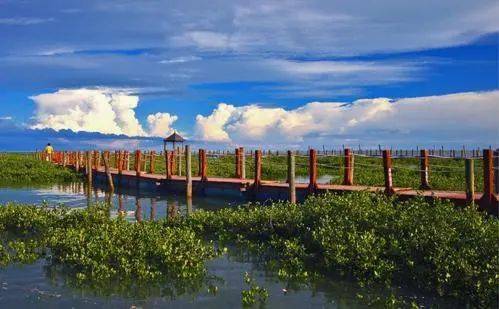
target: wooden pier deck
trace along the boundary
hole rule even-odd
[[[246,178],[244,152],[241,146],[235,153],[235,178],[207,177],[207,156],[205,150],[199,148],[198,155],[199,165],[198,176],[192,176],[191,153],[189,146],[185,146],[185,166],[181,168],[180,154],[178,154],[178,169],[175,165],[175,152],[166,151],[162,157],[167,171],[163,174],[155,174],[154,161],[156,154],[152,152],[144,156],[140,150],[135,150],[133,168],[130,168],[130,152],[117,150],[111,165],[110,152],[88,151],[84,154],[80,152],[57,152],[52,157],[52,162],[68,167],[86,170],[88,181],[92,183],[92,177],[96,181],[107,183],[110,187],[149,190],[159,194],[170,191],[185,192],[188,198],[197,195],[227,195],[236,196],[249,200],[289,200],[293,202],[305,199],[307,195],[331,192],[353,192],[357,191],[380,192],[395,196],[400,199],[407,199],[418,196],[431,200],[436,199],[447,199],[460,206],[473,202],[489,213],[497,215],[499,211],[499,182],[497,170],[499,163],[499,149],[495,154],[489,149],[483,149],[483,192],[475,192],[473,164],[473,159],[465,159],[466,191],[450,191],[432,190],[429,184],[429,159],[427,150],[422,150],[419,157],[420,167],[416,170],[420,176],[420,189],[395,187],[393,181],[391,151],[382,150],[382,168],[385,186],[354,185],[354,159],[350,149],[345,149],[343,158],[344,166],[344,176],[342,184],[325,184],[318,182],[318,168],[317,150],[309,149],[307,169],[309,181],[305,183],[296,183],[295,168],[295,155],[289,150],[287,154],[287,176],[290,182],[262,180],[262,150],[254,150],[254,174],[252,178]],[[189,176],[179,176],[181,169]]]
[[[254,179],[229,178],[211,177],[206,180],[201,180],[200,176],[193,176],[192,180],[194,191],[204,191],[201,193],[208,194],[211,192],[218,192],[222,194],[226,191],[231,191],[237,192],[243,195],[254,194],[257,200],[274,199],[279,199],[283,200],[287,199],[289,185],[283,182],[263,180],[258,188],[258,192],[254,192]],[[111,168],[110,171],[114,180],[118,184],[130,187],[138,185],[143,188],[153,189],[165,192],[172,191],[184,191],[187,177],[173,175],[168,179],[163,175],[159,174],[143,173],[138,177],[135,171],[124,170],[119,174],[118,170]],[[415,190],[411,188],[400,188],[394,187],[394,194],[403,199],[419,196],[423,196],[429,198],[447,199],[459,205],[464,205],[467,201],[466,192],[458,191],[424,190]],[[317,188],[312,192],[309,189],[309,183],[297,183],[296,188],[298,196],[302,198],[311,193],[367,191],[372,192],[383,192],[385,187],[373,186],[351,185],[323,184],[317,184]],[[106,174],[105,169],[101,167],[93,170],[96,177],[104,181]],[[478,203],[483,194],[477,191],[474,196],[475,203]],[[140,183],[150,184],[142,187]]]

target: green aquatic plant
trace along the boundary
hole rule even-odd
[[[0,185],[15,185],[50,184],[56,183],[71,182],[81,180],[81,175],[70,169],[55,165],[49,162],[39,160],[28,154],[17,154],[15,153],[9,154],[0,154],[0,169],[2,172],[2,177],[0,180]]]
[[[0,265],[5,266],[11,263],[31,263],[44,256],[50,268],[62,270],[78,286],[106,286],[118,281],[122,285],[133,286],[147,282],[154,284],[169,282],[178,291],[186,287],[199,286],[206,276],[205,261],[214,257],[218,254],[213,245],[205,242],[188,227],[168,227],[158,222],[150,221],[138,223],[129,222],[121,218],[110,219],[109,208],[101,203],[82,210],[70,210],[66,208],[53,208],[11,204],[0,206],[0,233],[2,242],[0,248]]]
[[[241,291],[241,296],[243,306],[250,306],[254,304],[258,301],[260,303],[265,303],[269,296],[268,291],[264,288],[257,285],[256,281],[252,278],[248,272],[245,272],[244,276],[244,280],[245,284],[249,286],[249,289]]]
[[[314,274],[343,273],[354,277],[361,284],[383,283],[387,285],[398,283],[414,286],[421,290],[480,303],[494,302],[498,297],[499,249],[499,220],[479,212],[470,206],[459,210],[451,202],[439,201],[429,202],[420,197],[405,202],[378,194],[362,192],[341,195],[329,194],[309,197],[303,204],[277,203],[268,206],[250,205],[234,209],[223,209],[215,212],[198,211],[184,221],[202,235],[213,235],[224,241],[231,240],[244,244],[252,243],[254,248],[263,248],[272,253],[272,265],[283,278],[303,278]]]
[[[119,282],[124,288],[112,290],[121,292],[144,283],[151,286],[170,284],[167,290],[185,291],[199,289],[207,279],[205,261],[224,251],[228,244],[235,244],[259,253],[268,270],[274,272],[283,280],[307,282],[317,278],[329,278],[337,275],[355,279],[362,286],[382,285],[391,286],[398,285],[414,287],[421,291],[462,300],[477,305],[492,305],[497,304],[499,263],[499,220],[478,211],[472,207],[456,208],[452,203],[444,201],[428,201],[421,197],[405,201],[379,194],[359,192],[347,194],[329,194],[309,197],[302,205],[279,202],[268,205],[251,204],[236,208],[213,211],[197,210],[189,216],[157,221],[129,222],[121,218],[110,218],[108,207],[100,204],[81,210],[73,210],[63,207],[34,206],[11,204],[0,206],[0,265],[5,266],[11,263],[29,263],[44,257],[49,268],[63,271],[75,286],[101,288]],[[260,292],[250,287],[243,295],[249,299]]]

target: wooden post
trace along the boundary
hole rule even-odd
[[[353,185],[353,155],[351,152],[350,148],[346,148],[344,151],[344,176],[343,185]]]
[[[204,149],[200,149],[199,151],[200,157],[200,176],[202,181],[207,181],[207,161],[206,152]]]
[[[468,203],[473,204],[474,204],[475,189],[474,180],[474,159],[468,158],[469,159],[465,159],[465,167],[466,189],[466,198]]]
[[[137,222],[141,222],[143,218],[142,215],[142,209],[140,200],[138,196],[136,198],[135,205],[136,203],[135,217],[137,221]]]
[[[420,151],[420,177],[421,181],[420,185],[420,189],[425,190],[430,190],[431,188],[429,184],[429,161],[428,150],[424,149],[423,149],[421,150]]]
[[[175,148],[173,148],[171,153],[170,155],[171,157],[170,162],[171,166],[170,170],[172,175],[176,175],[177,161],[177,149]]]
[[[116,156],[116,166],[119,175],[122,175],[123,167],[123,160],[124,155],[123,151],[119,150]]]
[[[87,158],[86,165],[87,182],[90,186],[92,183],[92,153],[91,151],[87,151],[86,154],[86,160]]]
[[[499,149],[496,149],[494,152],[493,165],[494,176],[495,192],[497,194],[499,194]]]
[[[114,185],[112,175],[110,169],[110,155],[109,151],[105,151],[103,154],[103,159],[105,170],[105,172],[107,177],[109,189],[108,191],[111,192],[115,191],[114,190]]]
[[[483,149],[483,168],[484,174],[483,178],[484,182],[483,189],[483,195],[480,201],[480,205],[482,209],[487,210],[487,213],[497,215],[498,213],[498,203],[497,199],[494,194],[494,182],[494,175],[492,155],[492,149]]]
[[[182,172],[181,174],[182,168],[182,148],[178,147],[177,146],[178,162],[178,176],[181,176]]]
[[[118,160],[119,154],[119,150],[115,150],[114,153],[114,165],[113,163],[112,165],[110,160],[110,165],[114,167],[117,171],[119,163]]]
[[[296,203],[296,195],[295,174],[295,157],[292,152],[293,151],[288,151],[288,173],[287,177],[289,185],[289,201],[292,203]]]
[[[147,150],[142,153],[141,164],[141,171],[147,173],[147,159],[149,156],[149,152]]]
[[[121,152],[121,168],[122,170],[126,170],[127,166],[126,167],[127,151],[123,150]]]
[[[185,166],[186,170],[186,194],[187,198],[192,198],[192,179],[191,160],[191,153],[190,146],[186,144],[185,149],[185,158],[186,162]]]
[[[80,165],[80,170],[82,169],[85,164],[84,159],[84,153],[81,151],[78,152],[78,153]]]
[[[105,155],[107,159],[109,164],[109,168],[111,168],[111,155],[110,151],[106,151],[105,154]]]
[[[392,169],[391,153],[390,150],[383,150],[383,165],[384,169],[385,187],[385,193],[390,195],[394,193],[395,192],[393,188]]]
[[[101,164],[100,160],[101,154],[100,156],[101,152],[97,150],[96,149],[95,156],[95,161],[96,159],[95,166],[96,166],[95,169],[98,170],[100,168]]]
[[[310,149],[309,152],[309,182],[308,191],[312,193],[316,191],[317,187],[317,154],[315,149]]]
[[[125,151],[124,156],[125,154],[124,170],[129,171],[130,169],[130,153],[129,151]]]
[[[141,176],[141,165],[142,155],[140,150],[136,150],[135,153],[135,162],[134,166],[135,168],[136,176],[139,177]],[[138,179],[137,180],[138,182]]]
[[[197,176],[200,177],[202,176],[202,151],[203,151],[202,149],[198,149],[198,171]]]
[[[78,173],[80,169],[80,152],[78,152],[80,151],[76,152],[75,162],[74,167],[75,165],[75,171]]]
[[[151,152],[150,150],[150,154],[149,171],[152,174],[156,173],[155,172],[155,161],[156,153],[153,149]]]
[[[165,159],[165,163],[166,179],[170,180],[172,177],[172,165],[171,161],[172,157],[171,152],[168,150],[167,149],[164,153]]]
[[[239,148],[235,148],[235,178],[241,178],[240,161],[240,159]]]
[[[245,159],[245,152],[243,147],[240,147],[239,149],[240,159],[241,179],[245,179],[246,177],[246,168]]]
[[[151,198],[150,201],[151,205],[150,218],[151,221],[154,221],[156,217],[157,203],[157,202],[156,198]]]
[[[125,171],[125,151],[120,149],[119,154],[118,170],[122,172],[124,169]]]
[[[83,150],[80,154],[80,167],[83,168],[84,168],[84,167],[86,164],[85,156],[85,152]]]
[[[255,192],[257,192],[261,184],[261,166],[262,154],[261,150],[255,150],[255,159],[254,163],[255,165],[254,184],[254,188]]]

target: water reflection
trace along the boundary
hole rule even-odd
[[[197,280],[184,282],[172,280],[163,284],[142,286],[135,282],[124,281],[107,283],[97,286],[85,286],[72,275],[54,268],[44,267],[44,260],[21,268],[14,265],[0,271],[0,279],[9,284],[1,287],[10,290],[0,295],[0,307],[65,307],[69,303],[78,307],[130,307],[140,305],[147,307],[210,307],[214,308],[227,307],[239,307],[241,303],[241,290],[249,288],[242,279],[244,272],[248,271],[263,286],[269,290],[268,307],[348,307],[365,306],[355,295],[369,293],[382,297],[386,296],[385,290],[369,291],[344,278],[331,276],[323,280],[308,282],[304,285],[291,281],[278,281],[275,266],[281,261],[272,261],[269,254],[260,255],[242,248],[230,247],[229,253],[206,263],[209,276]],[[91,187],[80,183],[39,188],[0,188],[0,203],[15,201],[40,204],[43,200],[50,204],[58,204],[62,202],[70,207],[84,207],[96,201],[111,203],[111,216],[122,216],[131,221],[140,221],[146,218],[153,220],[161,218],[189,214],[198,209],[215,209],[234,205],[240,202],[226,199],[197,197],[193,199],[186,199],[184,195],[159,195],[131,190],[117,189],[116,194],[105,193],[105,189]],[[217,286],[218,296],[208,292],[211,286]],[[400,292],[411,297],[413,293],[409,290]],[[430,306],[435,300],[425,296]],[[56,297],[49,297],[45,295],[59,295]],[[443,305],[436,300],[437,305]],[[283,287],[287,292],[283,293]]]
[[[137,196],[135,199],[135,217],[136,221],[141,222],[142,220],[142,211],[141,202],[139,198]]]
[[[151,221],[155,220],[156,215],[156,211],[157,203],[155,198],[151,198],[150,201],[151,205],[150,218]]]
[[[51,186],[37,187],[17,187],[13,188],[7,187],[0,188],[0,203],[16,202],[30,204],[37,204],[46,203],[50,205],[56,205],[63,204],[72,208],[80,208],[87,207],[96,202],[103,202],[111,205],[111,217],[122,216],[130,221],[141,220],[145,218],[149,220],[155,220],[163,218],[167,216],[173,217],[177,215],[188,215],[197,209],[207,209],[211,210],[234,206],[244,203],[243,199],[216,197],[207,197],[197,196],[193,198],[187,199],[184,194],[170,194],[164,195],[147,192],[138,191],[137,189],[116,188],[116,193],[110,193],[106,191],[106,187],[93,186],[89,187],[86,183],[79,182],[75,183],[61,184]]]
[[[317,183],[322,184],[329,184],[338,180],[339,178],[340,180],[340,176],[334,175],[320,175],[317,179]],[[298,183],[309,183],[309,177],[307,176],[296,176],[295,178],[295,182]]]

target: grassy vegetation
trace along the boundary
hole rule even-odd
[[[78,175],[70,170],[43,161],[37,160],[29,155],[17,154],[0,154],[0,168],[3,172],[3,176],[0,180],[0,184],[37,184],[74,181],[79,179]],[[465,191],[464,159],[430,158],[430,183],[433,189],[440,190],[452,190]],[[382,158],[371,158],[355,156],[354,183],[363,185],[384,186]],[[419,162],[417,158],[401,158],[393,160],[393,178],[395,187],[403,187],[418,188],[420,179],[419,170]],[[267,180],[285,180],[287,173],[286,156],[264,156],[262,162],[262,179]],[[318,171],[319,177],[323,175],[333,176],[331,183],[338,184],[342,182],[344,171],[342,157],[318,156]],[[235,159],[233,155],[228,155],[217,158],[208,158],[208,177],[235,177]],[[304,156],[297,156],[296,161],[296,176],[306,178],[308,174],[308,158]],[[475,183],[477,191],[481,191],[483,187],[483,181],[482,160],[475,160]],[[253,177],[254,171],[253,157],[246,157],[246,172],[247,178]],[[158,156],[155,161],[156,173],[165,173],[164,159]],[[192,161],[193,174],[197,176],[199,169],[197,157],[194,155]],[[185,159],[181,166],[185,167]],[[114,164],[113,157],[110,164]],[[133,162],[133,154],[130,160]]]
[[[30,263],[40,258],[46,258],[49,268],[63,271],[72,285],[93,287],[114,286],[110,293],[125,292],[138,285],[168,285],[168,293],[175,295],[200,288],[207,279],[205,261],[221,253],[205,239],[238,244],[262,254],[268,267],[283,279],[308,281],[312,278],[339,275],[352,276],[361,284],[409,285],[421,290],[468,301],[478,305],[497,305],[499,282],[499,220],[484,215],[471,208],[457,209],[453,204],[443,201],[429,202],[419,198],[401,202],[383,195],[362,192],[342,195],[311,196],[303,204],[275,203],[269,206],[250,205],[235,209],[224,209],[216,212],[198,211],[191,216],[152,222],[131,223],[121,218],[110,219],[108,207],[96,205],[84,210],[71,211],[64,208],[52,208],[10,204],[0,206],[0,267],[13,263]],[[31,184],[75,180],[78,176],[68,170],[21,155],[0,155],[0,169],[5,172],[2,182]],[[356,180],[368,184],[377,185],[383,183],[382,175],[361,167],[381,166],[381,159],[356,157]],[[417,166],[417,159],[395,159],[395,185],[402,186],[417,186],[419,178],[417,172],[408,171],[406,167]],[[264,179],[285,178],[285,157],[270,156],[263,159]],[[210,158],[209,164],[210,176],[233,176],[234,157]],[[459,189],[464,180],[459,173],[433,173],[432,185],[444,189]],[[266,291],[247,278],[249,289],[242,293],[243,302],[250,305],[254,300],[264,301],[268,296]],[[451,159],[431,159],[435,169],[458,170],[462,161]],[[342,164],[339,157],[320,157],[319,174],[329,173],[326,166]],[[297,175],[307,175],[306,158],[298,157]],[[252,158],[247,158],[248,177],[252,172]],[[162,162],[158,159],[157,170],[161,171]],[[196,171],[198,160],[193,160]],[[342,175],[341,167],[336,171]]]
[[[437,190],[450,190],[465,191],[465,184],[464,159],[457,158],[453,159],[447,158],[430,158],[430,185]],[[354,183],[361,185],[384,186],[384,181],[382,158],[376,158],[355,156]],[[398,158],[393,160],[393,180],[396,187],[420,188],[419,158]],[[262,158],[262,180],[285,180],[287,176],[287,160],[285,156],[267,155]],[[327,175],[332,176],[331,183],[336,184],[341,184],[344,172],[343,163],[343,158],[336,156],[318,156],[318,176]],[[208,177],[235,177],[235,160],[234,155],[227,155],[216,158],[208,158]],[[296,156],[296,175],[306,178],[308,174],[308,158],[304,156]],[[477,192],[483,190],[483,178],[482,161],[478,159],[475,162],[475,184]],[[254,158],[246,156],[246,178],[252,178],[254,174]],[[158,156],[155,161],[156,173],[165,173],[165,167],[164,158]],[[193,154],[192,161],[192,169],[193,175],[198,175],[199,169],[197,154]],[[185,158],[181,164],[185,169]],[[132,155],[131,162],[135,162]]]
[[[215,235],[221,240],[234,240],[268,253],[269,264],[283,279],[307,279],[314,274],[326,275],[338,272],[351,275],[362,284],[378,283],[411,285],[421,290],[471,301],[476,304],[487,305],[497,303],[499,283],[499,220],[484,215],[471,208],[457,209],[450,202],[438,201],[431,203],[419,198],[404,202],[400,202],[382,195],[362,192],[342,195],[327,195],[308,198],[302,206],[285,203],[277,203],[270,206],[248,206],[236,209],[224,209],[216,212],[198,211],[179,224],[194,228],[202,235]]]
[[[93,287],[99,289],[103,287],[118,286],[109,292],[126,291],[138,285],[167,284],[171,294],[175,295],[191,287],[198,287],[205,278],[206,272],[204,263],[218,254],[212,245],[203,241],[188,227],[169,227],[157,222],[132,223],[121,218],[113,219],[109,218],[109,207],[102,205],[95,205],[84,210],[71,211],[65,208],[51,208],[26,205],[9,204],[0,206],[0,267],[15,263],[31,263],[40,258],[46,258],[49,268],[58,269],[65,274],[71,283],[78,287]]]
[[[457,209],[450,203],[443,201],[429,202],[418,198],[403,202],[378,194],[361,192],[342,195],[311,196],[304,204],[275,203],[269,206],[249,205],[235,209],[223,209],[219,211],[197,211],[188,217],[177,217],[157,221],[129,222],[120,217],[111,219],[108,208],[99,204],[84,210],[71,211],[64,208],[52,208],[9,204],[0,206],[0,266],[15,263],[30,263],[42,257],[46,257],[49,267],[63,270],[74,285],[98,287],[116,285],[118,291],[126,291],[138,284],[153,285],[168,284],[171,292],[200,288],[206,277],[205,261],[223,252],[216,249],[234,243],[262,254],[269,270],[277,273],[281,279],[307,281],[315,278],[336,275],[351,276],[362,285],[378,284],[412,286],[420,290],[471,302],[480,305],[490,305],[497,301],[499,268],[499,220],[484,215],[471,208]],[[246,278],[249,288],[242,293],[243,302],[249,304],[256,300],[264,301],[268,295],[265,289],[258,286],[250,279]],[[217,247],[210,241],[218,241]]]
[[[0,185],[11,184],[20,184],[24,185],[37,184],[46,184],[62,182],[68,182],[75,181],[80,179],[78,174],[69,169],[64,168],[45,161],[41,161],[28,154],[0,154],[0,171],[2,171],[2,175],[0,178]]]

